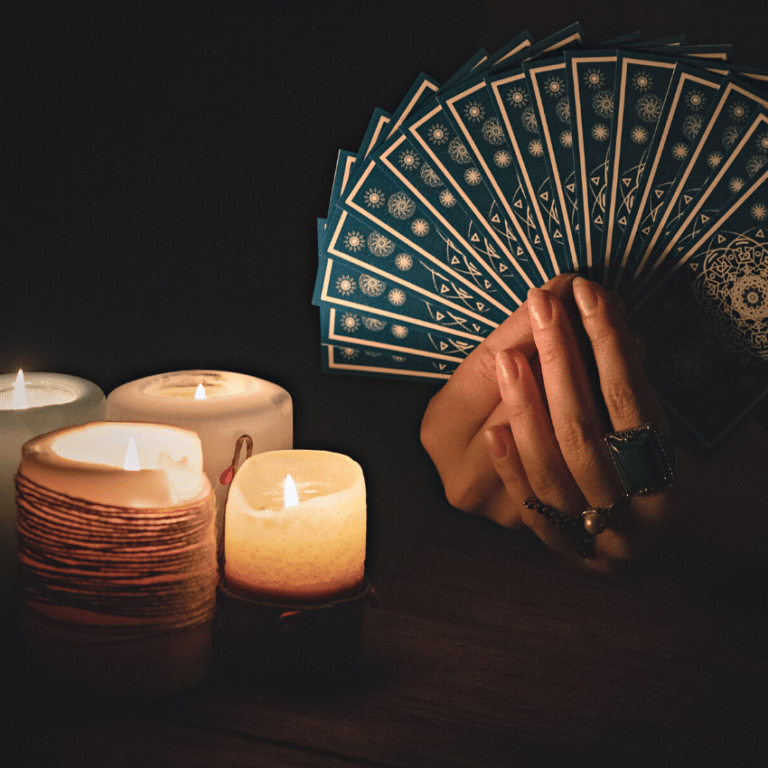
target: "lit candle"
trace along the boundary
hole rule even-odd
[[[27,642],[37,665],[56,679],[119,694],[153,695],[174,692],[194,685],[206,674],[210,656],[210,635],[216,583],[215,507],[209,481],[204,473],[200,440],[194,432],[160,424],[96,422],[46,433],[24,444],[19,472],[18,501],[19,560]]]
[[[24,443],[36,436],[65,426],[82,424],[91,421],[103,420],[105,416],[105,397],[101,389],[94,384],[78,377],[54,373],[19,373],[0,375],[0,580],[8,592],[12,591],[16,560],[15,515],[16,510],[14,477],[21,460],[21,450]]]
[[[204,469],[215,492],[221,517],[228,487],[219,483],[220,474],[230,465],[237,438],[244,434],[252,436],[254,453],[292,448],[292,402],[289,393],[279,386],[252,376],[237,373],[205,370],[190,370],[156,375],[130,382],[115,389],[107,398],[107,419],[114,421],[149,421],[173,425],[196,431],[203,443]]]
[[[297,450],[272,452],[253,456],[243,463],[233,480],[227,502],[225,522],[225,583],[232,591],[261,599],[281,602],[306,601],[325,601],[349,592],[360,585],[364,577],[366,526],[366,501],[364,477],[360,465],[342,454],[319,451]]]

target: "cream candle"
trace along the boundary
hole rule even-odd
[[[203,446],[204,469],[215,492],[221,518],[228,486],[219,483],[220,474],[229,466],[237,438],[248,433],[253,440],[253,453],[292,448],[292,402],[289,393],[277,385],[245,374],[205,370],[191,370],[156,375],[130,382],[119,387],[109,394],[106,407],[107,419],[114,421],[150,421],[173,425],[195,431],[199,436]]]
[[[366,526],[366,501],[364,477],[360,465],[342,454],[320,451],[296,450],[271,452],[253,456],[243,463],[232,482],[226,509],[224,538],[225,550],[225,581],[228,588],[258,598],[284,602],[329,600],[359,586],[364,577]]]
[[[18,509],[19,559],[24,610],[22,614],[35,664],[58,680],[109,693],[144,696],[169,693],[195,685],[207,671],[210,654],[210,635],[216,584],[215,507],[209,481],[203,471],[202,448],[196,433],[161,424],[96,422],[46,433],[24,444],[18,475]]]
[[[16,508],[14,478],[20,463],[22,446],[29,440],[41,434],[67,426],[102,420],[105,416],[105,395],[99,387],[84,379],[64,374],[39,372],[27,373],[0,374],[0,580],[9,593],[14,577],[16,558],[15,518]]]

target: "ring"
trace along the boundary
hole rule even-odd
[[[673,484],[675,480],[673,462],[664,436],[649,422],[634,428],[607,434],[605,440],[611,457],[620,479],[626,495],[656,491]]]

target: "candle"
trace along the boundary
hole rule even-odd
[[[24,444],[18,475],[18,522],[20,575],[25,610],[22,615],[35,665],[57,679],[105,692],[133,695],[154,695],[178,691],[199,682],[207,671],[210,654],[210,633],[216,582],[215,508],[210,484],[203,471],[202,449],[198,436],[191,431],[160,424],[96,422],[46,433]]]
[[[192,370],[155,375],[122,385],[109,394],[106,408],[107,418],[112,421],[150,421],[173,425],[196,431],[202,441],[204,459],[204,469],[215,492],[220,518],[223,513],[227,487],[219,482],[220,475],[230,465],[237,438],[244,434],[252,436],[254,453],[292,448],[292,403],[290,394],[277,385],[245,374],[204,370]]]
[[[356,462],[340,454],[320,451],[297,450],[272,452],[253,456],[242,464],[232,483],[226,509],[224,540],[225,544],[225,582],[232,591],[267,600],[287,602],[306,601],[322,602],[342,595],[360,585],[364,576],[366,525],[365,485],[362,470]]]
[[[14,591],[11,585],[15,580],[16,551],[15,522],[16,507],[14,477],[21,460],[21,450],[24,443],[36,436],[62,427],[105,419],[105,397],[101,389],[89,381],[73,376],[54,373],[19,373],[0,375],[0,577],[5,592]]]

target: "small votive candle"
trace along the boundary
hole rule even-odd
[[[292,401],[289,393],[280,386],[249,375],[231,372],[204,370],[189,370],[155,375],[130,382],[115,389],[107,396],[106,418],[112,421],[147,421],[163,423],[195,431],[201,439],[204,461],[204,470],[215,492],[220,518],[223,512],[228,487],[219,482],[220,475],[231,463],[236,440],[245,433],[253,439],[253,453],[292,448]]]
[[[242,464],[231,485],[226,508],[224,533],[225,585],[234,593],[261,600],[288,603],[330,601],[355,591],[363,583],[366,548],[366,494],[362,468],[349,457],[337,453],[305,450],[271,452],[252,456]]]
[[[22,445],[36,436],[67,426],[102,420],[105,416],[105,396],[101,389],[90,381],[66,374],[39,372],[19,373],[0,375],[0,579],[4,591],[12,592],[11,584],[15,582],[16,552],[15,520],[16,500],[14,477],[21,461]]]

